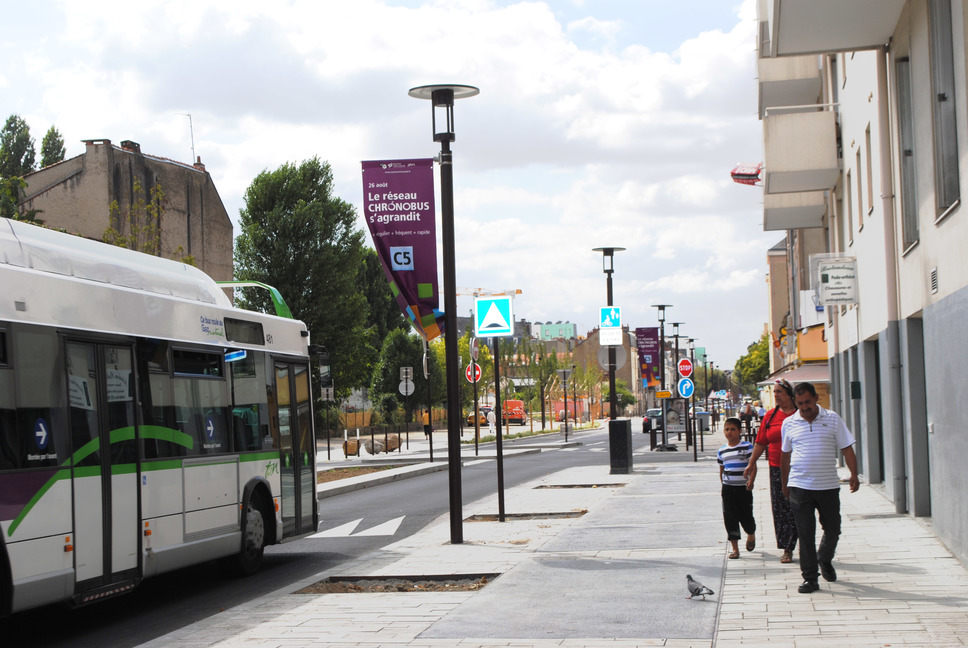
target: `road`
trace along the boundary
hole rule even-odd
[[[320,534],[267,549],[261,571],[249,578],[232,577],[220,563],[209,563],[146,580],[131,594],[79,609],[51,606],[16,615],[0,622],[4,646],[99,647],[106,645],[117,647],[135,646],[228,608],[288,586],[294,582],[341,565],[416,532],[449,511],[447,470],[320,500]],[[573,466],[609,463],[606,431],[579,432],[579,446],[506,458],[504,463],[506,488]],[[497,488],[496,463],[492,460],[469,460],[462,468],[462,500],[467,503],[495,494]],[[633,447],[648,449],[648,436],[633,433]],[[649,454],[650,460],[664,460],[663,454]],[[638,418],[633,423],[633,430],[642,430]],[[506,442],[506,449],[516,442]],[[437,460],[447,460],[442,453]]]

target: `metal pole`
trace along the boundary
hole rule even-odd
[[[472,359],[472,375],[474,379],[473,385],[474,397],[474,424],[475,446],[475,456],[479,456],[479,437],[480,427],[479,416],[478,391],[476,371],[477,365],[476,360]]]
[[[500,374],[498,358],[498,349],[499,337],[493,337],[493,346],[495,361],[494,367],[495,379],[495,402],[493,411],[495,415],[497,464],[497,480],[499,515],[499,522],[505,522],[504,477],[503,461],[502,422],[501,399],[499,387],[500,383]]]
[[[609,369],[610,409],[610,419],[613,420],[617,418],[617,398],[616,389],[615,370],[616,358],[615,345],[609,345],[608,354]],[[612,270],[607,270],[607,306],[611,307],[613,303],[612,278]]]
[[[460,418],[457,322],[456,270],[452,152],[449,139],[444,136],[441,140],[440,164],[442,237],[445,325],[445,350],[447,383],[448,415],[448,449],[451,543],[458,544],[463,543],[462,524],[462,502],[459,419]]]
[[[567,402],[567,376],[568,376],[567,372],[562,374],[563,396],[563,418],[565,433],[565,441],[567,444],[568,438],[568,425]]]
[[[429,446],[429,460],[432,464],[434,460],[433,449],[433,425],[432,416],[431,393],[430,370],[430,360],[429,345],[426,339],[424,341],[425,365],[426,369],[425,376],[427,383],[427,407],[426,412],[428,423],[429,434],[426,434],[427,430],[425,432]]]
[[[572,396],[575,421],[575,426],[577,431],[578,420],[577,415],[578,417],[577,404],[577,390],[573,385],[573,398]],[[572,369],[574,373],[574,366],[573,364]],[[567,443],[567,437],[566,440]]]
[[[709,407],[709,396],[710,388],[708,380],[708,363],[704,354],[704,389],[706,393],[705,396],[705,410],[709,417],[711,429],[712,427],[713,415]],[[701,450],[704,450],[704,440],[701,436]]]
[[[698,461],[697,453],[698,449],[698,444],[697,435],[702,436],[702,424],[695,409],[696,403],[696,392],[694,387],[691,401],[692,399],[693,437],[693,446],[694,462]],[[695,365],[694,342],[690,341],[690,358],[693,368],[693,379],[697,377]]]

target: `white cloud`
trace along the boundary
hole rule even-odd
[[[755,114],[753,0],[715,28],[693,33],[689,11],[667,30],[634,13],[635,3],[624,3],[625,17],[600,13],[610,3],[480,0],[411,2],[282,0],[223,2],[213,0],[80,3],[41,1],[24,4],[18,33],[0,47],[8,64],[0,75],[4,112],[24,114],[38,139],[52,123],[63,132],[70,156],[82,151],[78,140],[97,137],[138,140],[147,153],[190,162],[191,144],[186,113],[192,114],[196,152],[210,171],[231,217],[236,218],[246,187],[259,172],[316,155],[332,164],[337,194],[356,205],[361,205],[360,160],[435,156],[439,147],[431,140],[429,103],[407,97],[410,86],[448,81],[478,85],[482,94],[456,104],[455,183],[458,285],[523,289],[516,303],[516,315],[537,321],[570,320],[590,328],[605,291],[600,257],[590,249],[604,244],[628,247],[616,260],[616,294],[633,326],[655,323],[654,302],[675,303],[680,317],[716,356],[731,363],[762,330],[757,308],[734,312],[728,305],[740,298],[765,304],[765,254],[777,237],[760,232],[762,214],[758,192],[729,183],[728,173],[735,161],[759,156],[761,132]],[[687,34],[674,49],[635,39],[645,23],[652,29]]]

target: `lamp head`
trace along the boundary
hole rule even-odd
[[[434,141],[444,141],[451,142],[455,140],[453,111],[454,103],[456,99],[471,97],[480,93],[479,89],[473,86],[450,84],[438,84],[414,87],[408,93],[411,97],[431,100],[432,106],[432,115],[433,137]]]
[[[600,251],[603,255],[603,271],[607,274],[612,273],[614,268],[613,265],[614,253],[618,251],[623,251],[627,248],[621,247],[600,247],[598,248],[593,248],[593,251]]]

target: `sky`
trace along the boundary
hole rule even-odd
[[[362,212],[361,161],[435,157],[430,102],[408,97],[410,87],[438,83],[476,85],[481,94],[456,102],[454,156],[456,275],[459,288],[522,291],[514,300],[514,318],[538,322],[574,322],[581,336],[594,329],[607,297],[600,247],[617,246],[613,278],[614,302],[631,328],[658,325],[655,304],[670,304],[665,321],[681,321],[680,333],[695,338],[717,367],[730,368],[762,334],[767,315],[766,254],[783,235],[762,232],[762,190],[732,182],[729,173],[736,163],[762,160],[762,128],[757,116],[754,0],[351,0],[97,0],[0,0],[5,27],[0,47],[0,119],[17,113],[28,122],[37,147],[51,124],[63,134],[69,158],[84,152],[83,139],[135,140],[147,154],[190,162],[194,154],[204,162],[237,229],[245,190],[258,173],[316,156],[332,165],[336,194]],[[458,299],[458,315],[470,315],[473,298]]]

